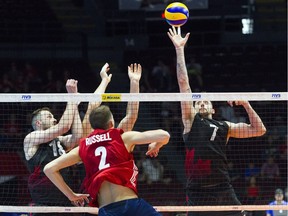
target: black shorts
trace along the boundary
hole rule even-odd
[[[222,184],[224,185],[220,185],[211,187],[206,187],[191,189],[187,189],[186,196],[187,194],[187,205],[190,206],[213,206],[236,205],[242,205],[236,196],[235,192],[231,185],[227,184]],[[188,212],[187,215],[190,216],[243,216],[245,212],[237,211],[214,211],[208,212],[204,211],[206,212]]]

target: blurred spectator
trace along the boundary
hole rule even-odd
[[[281,144],[279,146],[279,151],[278,149],[279,155],[278,159],[277,157],[277,162],[279,166],[279,169],[281,180],[283,184],[284,185],[282,186],[287,185],[287,168],[288,148],[287,150],[288,143],[287,136],[286,136],[281,139]]]
[[[12,114],[14,113],[10,114],[8,120],[7,118],[7,122],[3,125],[4,132],[8,135],[12,136],[16,136],[19,135],[20,131],[20,125],[17,121],[17,119],[16,114]]]
[[[136,165],[138,169],[138,182],[144,182],[146,181],[146,177],[144,172],[143,163],[144,163],[146,159],[146,155],[144,154],[140,151],[141,147],[135,146],[136,149],[134,149],[134,156],[136,163]]]
[[[60,76],[56,74],[58,72],[51,70],[53,69],[48,69],[46,73],[46,74],[45,78],[47,82],[45,83],[48,83],[41,88],[43,89],[42,91],[50,93],[63,93],[66,91],[64,86],[64,88],[63,89],[64,82],[66,82],[71,74],[69,70],[68,69],[64,69],[63,74],[62,71]]]
[[[265,179],[273,179],[278,178],[280,174],[279,172],[279,168],[278,164],[274,162],[274,157],[272,156],[271,155],[263,165],[262,164],[261,171],[261,177]]]
[[[250,162],[248,165],[248,166],[245,170],[245,180],[247,180],[247,181],[252,177],[258,177],[260,174],[261,169],[257,167],[255,167],[255,163],[254,162]]]
[[[277,145],[279,140],[277,139],[279,138],[275,139],[275,136],[271,134],[271,131],[269,135],[268,133],[267,140],[266,145],[267,143],[267,145],[264,150],[264,154],[263,157],[266,158],[270,156],[278,156],[278,147]]]
[[[37,69],[29,62],[26,62],[24,66],[24,69],[23,73],[26,81],[28,84],[30,93],[31,92],[35,92],[39,91],[39,85],[40,87],[42,82],[40,76]]]
[[[8,72],[9,78],[11,80],[16,80],[18,75],[22,73],[18,70],[18,68],[16,62],[11,62],[10,69]]]
[[[31,92],[32,92],[31,87],[28,80],[24,78],[23,74],[20,74],[16,77],[18,78],[14,81],[15,87],[16,92],[21,93],[26,92],[24,93]],[[36,87],[39,88],[39,86]]]
[[[64,93],[65,91],[65,87],[63,87],[64,83],[62,80],[56,80],[56,87],[55,92],[52,93]]]
[[[9,75],[6,73],[5,72],[2,76],[1,89],[2,93],[14,93],[15,91],[15,87],[10,78],[9,79]]]
[[[239,172],[238,169],[237,170],[234,166],[234,164],[231,160],[228,164],[228,169],[229,175],[232,183],[233,185],[233,181],[235,181],[239,179],[241,177]]]
[[[53,76],[53,71],[52,69],[48,69],[46,73],[46,77],[45,78],[46,82],[45,83],[47,84],[42,87],[44,89],[41,91],[48,92],[55,92],[56,90],[56,83]]]
[[[219,109],[221,114],[221,118],[226,121],[233,121],[231,120],[235,118],[235,112],[234,110],[235,108],[228,105],[227,102],[223,102],[221,106],[219,106]]]
[[[148,69],[144,66],[142,66],[142,68],[143,74],[142,72],[143,79],[140,80],[141,85],[140,88],[141,86],[140,92],[144,92],[142,93],[149,92],[155,92],[155,90],[156,89],[152,88],[153,84],[153,81],[151,84],[150,77],[151,75]]]
[[[154,84],[150,86],[155,89],[156,92],[166,92],[171,90],[171,79],[169,66],[164,63],[164,61],[159,59],[157,62],[157,63],[152,69],[150,79],[153,83]]]
[[[282,189],[278,188],[277,190],[276,188],[275,195],[275,200],[268,204],[272,206],[277,205],[288,205],[288,204],[285,200],[284,202],[284,194]],[[267,210],[266,212],[266,216],[286,216],[288,215],[288,211],[286,210]]]
[[[63,72],[63,80],[61,81],[65,82],[71,77],[73,77],[71,74],[70,70],[66,68],[65,68]]]
[[[227,104],[227,102],[224,102],[219,108],[221,115],[221,117],[223,120],[233,122],[233,123],[246,122],[246,118],[240,115],[239,110],[239,108],[232,107]]]
[[[158,158],[149,158],[145,157],[147,158],[142,162],[143,172],[147,184],[158,183],[162,182],[164,183],[168,183],[172,180],[169,178],[163,178],[164,174],[164,166],[159,162]]]
[[[181,119],[179,119],[177,115],[178,113],[178,107],[176,103],[174,102],[162,102],[161,105],[161,114],[160,112],[161,120],[161,128],[163,128],[168,131],[171,132],[174,130],[174,122],[177,121],[181,121]]]
[[[284,118],[284,117],[279,115],[275,117],[274,125],[276,136],[281,138],[282,137],[286,136],[287,134],[287,123]]]
[[[249,205],[253,205],[257,198],[259,197],[260,193],[260,187],[258,186],[256,177],[252,176],[249,181],[249,183],[246,189],[247,197],[247,204]]]
[[[23,72],[25,76],[25,77],[30,78],[34,78],[34,77],[38,78],[38,71],[30,62],[26,62],[24,66],[24,68]]]
[[[279,147],[279,152],[280,160],[288,161],[287,160],[287,156],[288,152],[287,145],[288,147],[288,137],[286,134],[286,136],[282,138],[281,143]]]
[[[202,90],[203,86],[202,72],[202,68],[201,64],[197,63],[195,57],[192,56],[187,64],[187,70],[189,78],[190,86],[193,86],[193,91],[194,91],[198,92]]]

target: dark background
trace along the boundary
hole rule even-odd
[[[134,62],[142,64],[143,70],[141,82],[141,92],[179,92],[176,79],[175,50],[167,34],[169,26],[161,16],[165,8],[171,1],[111,0],[100,1],[88,0],[0,0],[0,89],[1,93],[65,93],[65,83],[67,78],[79,79],[79,92],[94,92],[100,81],[99,73],[105,62],[109,63],[113,77],[106,92],[129,92],[129,80],[127,74],[127,66]],[[188,21],[182,28],[182,33],[191,33],[185,52],[187,62],[192,56],[202,67],[203,86],[192,87],[194,92],[287,92],[287,0],[229,0],[183,1],[189,6],[190,16]],[[267,181],[259,178],[261,193],[252,204],[267,204],[273,199],[273,191],[278,187],[285,189],[287,185],[287,101],[282,102],[253,102],[252,104],[263,120],[269,132],[263,138],[240,141],[231,139],[228,159],[234,162],[236,171],[242,177],[233,183],[238,196],[243,204],[251,204],[246,195],[247,182],[244,178],[244,170],[252,159],[259,168],[272,153],[282,171],[280,178]],[[33,110],[45,104],[13,104],[1,103],[1,161],[0,176],[12,176],[13,178],[0,184],[0,190],[2,195],[0,205],[26,205],[31,201],[27,189],[27,172],[23,158],[22,141],[26,134],[30,131],[29,116]],[[174,178],[175,185],[169,186],[161,184],[154,187],[141,183],[140,194],[154,205],[183,205],[183,173],[176,173],[181,169],[179,164],[170,165],[173,158],[183,158],[183,145],[181,137],[181,120],[179,104],[152,103],[154,104],[141,104],[139,119],[135,127],[138,130],[154,127],[163,127],[172,133],[171,145],[163,154],[161,161],[169,171],[167,175]],[[168,77],[169,83],[160,88],[148,88],[155,80],[150,74],[159,59],[169,67],[171,72]],[[253,19],[253,34],[242,34],[242,19]],[[125,105],[111,104],[117,121],[125,114]],[[60,118],[65,104],[46,104],[52,107],[56,117]],[[242,109],[236,109],[237,115],[245,115]],[[157,188],[159,197],[151,193]],[[216,109],[224,104],[215,102]],[[85,104],[78,109],[85,111]],[[175,191],[164,194],[174,187]],[[265,215],[262,211],[257,215]],[[220,114],[216,117],[221,118]]]

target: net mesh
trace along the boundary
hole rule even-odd
[[[276,93],[272,92],[259,92],[257,93],[212,93],[182,94],[178,93],[128,94],[105,94],[101,95],[89,94],[70,95],[66,94],[53,94],[49,95],[43,94],[0,94],[1,123],[0,152],[0,212],[15,212],[19,214],[25,212],[84,212],[97,213],[97,209],[88,207],[41,207],[33,206],[34,202],[31,198],[27,184],[29,173],[23,149],[23,139],[32,129],[30,122],[32,112],[41,107],[49,107],[57,120],[61,119],[67,101],[83,101],[79,106],[80,115],[83,119],[89,101],[101,101],[111,108],[116,124],[125,116],[127,101],[140,101],[139,115],[133,130],[140,131],[162,128],[170,132],[171,137],[168,145],[162,148],[157,159],[151,159],[145,156],[147,145],[137,146],[134,151],[134,158],[139,169],[138,184],[139,195],[154,206],[165,215],[176,215],[188,211],[217,211],[238,210],[259,211],[263,215],[268,208],[267,204],[274,200],[274,190],[280,188],[287,191],[287,93],[283,92]],[[182,137],[183,128],[181,117],[180,101],[191,100],[212,100],[216,112],[213,118],[219,120],[224,120],[232,122],[249,122],[247,114],[243,107],[239,106],[229,108],[226,100],[249,100],[252,106],[261,118],[267,130],[266,134],[260,137],[243,139],[230,139],[226,148],[231,183],[242,206],[186,206],[186,198],[185,191],[186,181],[184,167],[185,149]],[[73,182],[72,188],[80,190],[82,181],[85,175],[83,165],[76,165],[72,167]],[[273,169],[265,164],[272,158],[274,162]],[[287,206],[283,207],[271,207],[280,210],[287,209]]]

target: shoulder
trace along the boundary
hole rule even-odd
[[[34,144],[32,143],[38,143],[36,142],[35,141],[38,135],[39,136],[41,132],[42,131],[33,131],[31,132],[25,136],[24,141],[23,139],[23,144],[25,145],[29,145],[30,147]]]
[[[270,205],[275,205],[275,201],[273,201],[268,204]]]
[[[123,134],[124,133],[123,129],[119,128],[112,128],[114,129],[110,129],[110,130],[118,132],[118,133]]]
[[[24,141],[35,135],[37,132],[38,131],[33,131],[29,133],[25,136]]]

